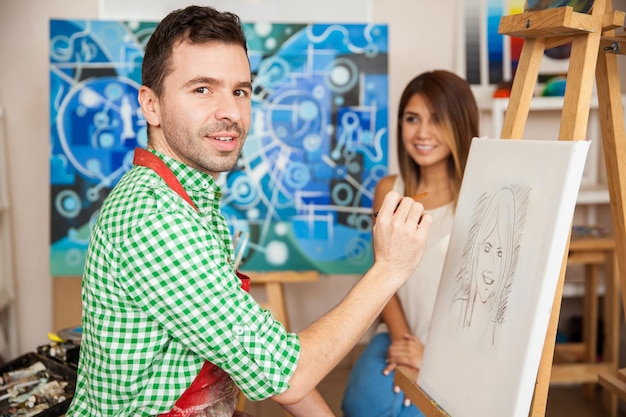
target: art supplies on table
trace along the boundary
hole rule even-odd
[[[38,353],[33,352],[21,356],[9,362],[0,368],[0,417],[53,417],[65,415],[74,394],[77,374],[76,369],[60,361]]]

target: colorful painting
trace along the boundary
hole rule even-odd
[[[501,16],[523,13],[524,0],[482,0],[480,1],[463,1],[465,34],[465,58],[464,56],[466,78],[471,84],[485,86],[511,81],[519,59],[523,39],[500,35],[498,32]]]
[[[387,173],[388,121],[388,26],[379,24],[289,24],[247,23],[243,25],[247,35],[254,90],[251,130],[236,169],[218,178],[223,191],[222,211],[236,236],[249,244],[242,250],[244,270],[314,270],[331,274],[362,273],[371,265],[371,207],[375,183]],[[50,20],[50,86],[51,276],[81,275],[90,232],[102,202],[123,174],[131,167],[133,149],[147,144],[146,124],[137,102],[144,46],[157,23],[90,20]]]
[[[480,1],[466,1],[461,4],[464,9],[464,39],[465,43],[464,56],[460,61],[465,63],[463,70],[470,84],[484,87],[511,82],[515,73],[520,56],[524,39],[498,34],[499,27],[502,16],[518,14],[528,11],[534,11],[547,7],[544,1],[525,2],[524,0],[482,0]],[[567,73],[571,43],[563,45],[547,49],[542,60],[539,76],[539,82],[544,82]],[[562,0],[555,3],[549,7],[572,5],[576,11],[587,13],[593,1],[572,0],[568,2]]]

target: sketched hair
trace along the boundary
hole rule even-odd
[[[473,283],[473,275],[472,271],[473,263],[472,259],[476,245],[478,232],[481,227],[484,215],[491,200],[491,194],[484,192],[476,202],[470,221],[470,225],[461,258],[461,267],[455,277],[455,288],[450,301],[452,305],[461,302],[464,306],[461,314],[460,321],[461,327],[468,327],[471,322],[471,316],[473,307],[472,298],[476,291],[469,291]]]
[[[501,298],[504,293],[509,294],[504,289],[510,287],[510,263],[515,231],[515,199],[513,191],[509,188],[502,188],[492,195],[484,193],[477,203],[473,216],[467,242],[462,255],[464,266],[457,276],[455,293],[452,302],[464,300],[464,306],[461,318],[461,327],[470,327],[472,322],[476,300],[478,296],[478,277],[477,264],[485,239],[496,229],[503,248],[502,261],[499,271],[493,271],[497,277],[493,295],[489,298],[487,306],[491,320],[501,324],[506,310],[506,299],[501,307]]]
[[[469,85],[465,80],[451,72],[443,70],[437,70],[422,73],[410,81],[404,89],[399,104],[397,124],[397,139],[399,170],[405,184],[405,195],[415,195],[420,176],[419,167],[408,154],[403,144],[402,135],[402,118],[409,100],[416,94],[420,94],[428,104],[431,113],[436,114],[440,121],[440,126],[445,134],[445,139],[451,150],[451,154],[448,163],[449,177],[452,181],[455,202],[458,197],[472,138],[479,136],[479,115],[477,103]]]
[[[500,324],[504,318],[504,311],[501,312],[501,316],[499,318],[499,308],[503,291],[507,284],[509,276],[514,239],[515,223],[515,199],[513,191],[509,188],[502,188],[495,193],[490,201],[478,230],[471,258],[473,263],[470,267],[476,274],[476,264],[478,257],[478,253],[482,248],[482,244],[493,231],[496,231],[501,243],[502,255],[502,260],[499,271],[494,271],[497,277],[496,286],[493,297],[488,300],[488,309],[490,313],[490,319]],[[475,297],[476,286],[472,285],[470,289],[470,301]],[[474,281],[479,278],[474,277]]]
[[[531,190],[530,186],[511,185],[510,189],[514,196],[515,202],[514,209],[514,227],[512,231],[512,238],[511,247],[509,252],[508,267],[507,275],[504,276],[504,281],[500,290],[499,303],[497,307],[496,320],[499,325],[503,322],[507,307],[509,294],[513,283],[513,279],[516,273],[518,264],[520,248],[520,242],[522,238],[524,229],[526,222],[527,211],[530,198]]]

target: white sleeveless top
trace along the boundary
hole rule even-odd
[[[406,283],[398,290],[397,295],[400,301],[407,321],[412,334],[417,336],[425,344],[427,339],[439,283],[440,281],[453,223],[454,214],[452,202],[438,208],[426,210],[433,219],[424,253],[421,262]],[[394,183],[393,189],[402,195],[404,194],[404,182],[398,174]],[[377,331],[388,331],[383,323]]]

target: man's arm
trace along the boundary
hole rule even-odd
[[[294,417],[336,417],[329,406],[316,389],[314,389],[300,401],[294,404],[286,404],[282,406]]]
[[[360,339],[395,292],[404,284],[421,260],[432,218],[423,212],[423,206],[408,197],[402,197],[396,192],[392,191],[387,194],[380,209],[373,231],[373,243],[375,255],[375,261],[372,267],[337,306],[314,323],[299,333],[301,347],[301,351],[296,371],[289,382],[290,389],[272,399],[282,404],[296,404],[315,388],[322,378],[327,375]]]

